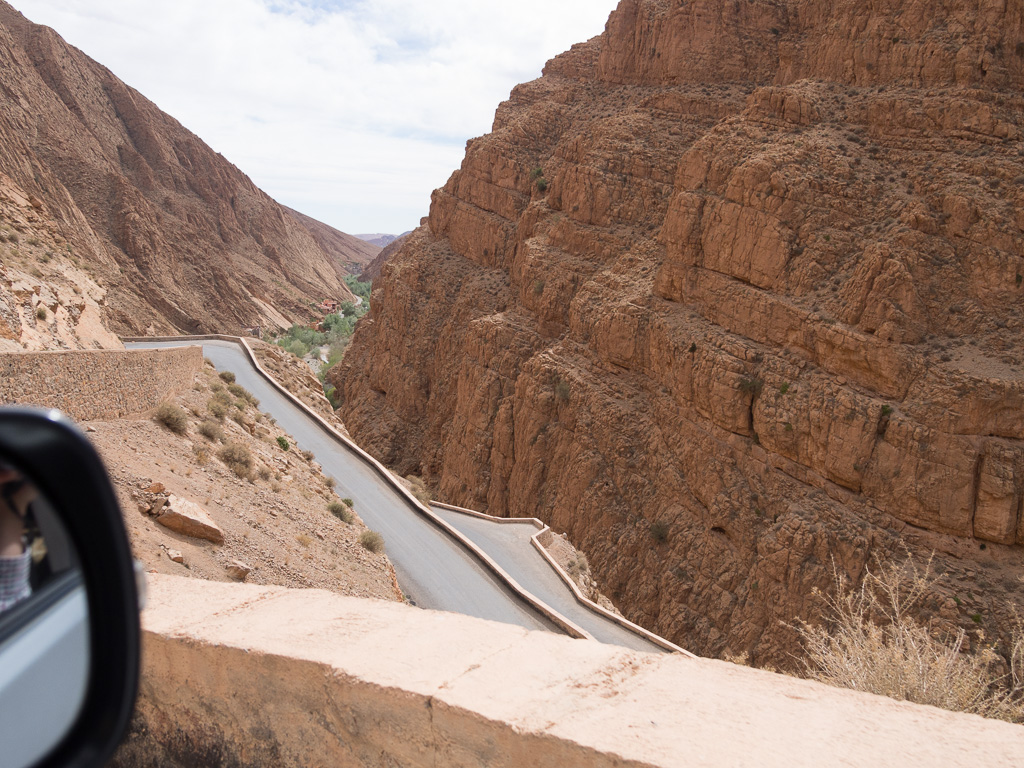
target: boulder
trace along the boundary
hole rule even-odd
[[[251,571],[251,567],[239,560],[232,560],[228,566],[225,569],[229,577],[238,581],[244,581]]]
[[[187,536],[204,539],[219,544],[224,542],[223,532],[200,505],[173,495],[167,498],[167,503],[160,515],[156,518],[158,523],[172,530]]]

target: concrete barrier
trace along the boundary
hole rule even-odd
[[[531,543],[545,561],[551,567],[572,593],[577,602],[586,608],[648,640],[666,650],[694,658],[698,658],[693,654],[650,631],[607,609],[586,597],[572,578],[557,562],[540,541],[541,537],[550,532],[550,527],[537,518],[502,518],[489,515],[465,508],[432,500],[431,505],[497,523],[525,523],[534,525],[539,531],[531,537]]]
[[[757,766],[761,768],[819,768],[823,766],[1016,768],[1024,751],[1024,727],[907,703],[713,660],[641,653],[606,644],[576,642],[561,636],[444,612],[423,611],[395,603],[346,597],[327,592],[149,575],[149,604],[143,615],[143,677],[132,732],[112,764],[116,768],[184,768],[214,765],[230,768],[341,768],[369,766],[472,768],[604,768]]]

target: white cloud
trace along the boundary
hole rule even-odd
[[[600,32],[618,0],[521,0],[497,3],[480,0],[187,0],[14,0],[29,19],[47,25],[158,104],[239,167],[274,198],[348,232],[397,232],[414,227],[428,209],[430,191],[443,184],[461,160],[466,140],[489,131],[495,109],[515,84],[537,77],[546,59]]]

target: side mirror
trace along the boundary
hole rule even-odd
[[[139,602],[132,557],[119,507],[106,472],[93,447],[68,419],[56,411],[3,407],[0,416],[0,763],[11,768],[104,765],[113,753],[128,726],[137,690],[140,650]]]

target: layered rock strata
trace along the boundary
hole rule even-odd
[[[834,569],[857,580],[874,557],[937,553],[935,564],[948,577],[921,609],[941,629],[962,626],[993,639],[1021,594],[1024,472],[1024,142],[1024,2],[977,0],[949,3],[753,2],[622,0],[602,35],[550,61],[540,79],[517,87],[498,109],[492,134],[470,141],[461,169],[433,197],[430,217],[381,270],[370,307],[334,380],[352,436],[400,472],[425,475],[442,500],[496,514],[541,517],[586,552],[603,589],[628,617],[701,654],[746,653],[756,662],[790,665],[797,646],[792,619],[815,616],[814,588],[829,588]]]

